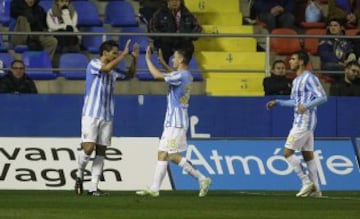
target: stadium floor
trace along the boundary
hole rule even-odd
[[[76,196],[72,191],[46,191],[0,190],[0,219],[7,219],[61,219],[88,219],[143,218],[154,218],[158,219],[165,218],[169,219],[178,218],[275,218],[289,218],[293,219],[300,218],[341,218],[346,219],[359,218],[360,208],[360,191],[348,192],[324,192],[325,198],[295,198],[295,192],[278,192],[212,191],[204,198],[198,198],[196,191],[163,191],[158,198],[142,197],[136,196],[134,192],[113,192],[107,197]]]

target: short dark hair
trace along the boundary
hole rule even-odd
[[[348,68],[352,66],[356,66],[360,68],[360,64],[356,61],[352,61],[348,63],[345,65],[345,68]]]
[[[104,51],[111,51],[113,47],[115,47],[119,48],[119,44],[115,41],[113,40],[109,40],[104,42],[100,45],[99,54],[101,56],[102,56]]]
[[[305,67],[309,62],[309,56],[307,52],[303,50],[299,50],[301,51],[294,52],[293,54],[298,56],[298,59],[303,61]]]
[[[193,54],[190,50],[186,49],[176,49],[175,51],[177,52],[183,57],[184,61],[183,60],[184,64],[188,65],[190,62],[192,58],[192,54]]]
[[[274,69],[276,64],[281,63],[285,65],[286,67],[286,65],[285,61],[278,59],[279,60],[275,60],[272,64],[272,69],[271,67],[272,71]]]
[[[22,60],[18,59],[16,59],[11,62],[11,67],[13,67],[15,63],[21,63],[25,68],[25,64]]]

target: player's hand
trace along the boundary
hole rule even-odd
[[[268,102],[267,102],[266,106],[267,110],[269,110],[277,104],[277,101],[276,100],[272,100]]]
[[[300,114],[304,114],[306,112],[307,108],[302,104],[301,103],[298,107],[297,113],[298,112]]]
[[[133,45],[133,49],[131,54],[136,58],[139,56],[140,51],[140,47],[138,43],[136,43]]]
[[[151,59],[152,50],[151,46],[147,46],[146,51],[146,59]]]
[[[128,54],[129,52],[129,48],[131,40],[129,40],[131,39],[127,40],[125,47],[123,51],[123,54]]]
[[[158,52],[158,58],[161,64],[162,63],[166,63],[164,58],[163,53],[161,49],[159,49]]]

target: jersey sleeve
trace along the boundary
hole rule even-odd
[[[164,79],[168,84],[178,86],[176,85],[180,85],[182,81],[182,76],[181,72],[177,71],[175,71],[173,72],[164,74]]]

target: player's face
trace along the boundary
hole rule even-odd
[[[105,54],[104,52],[106,59],[107,61],[108,59],[108,63],[109,62],[113,60],[118,56],[119,52],[118,48],[116,47],[111,47],[113,48],[109,51],[105,51]]]
[[[172,61],[173,63],[173,68],[177,69],[183,61],[183,57],[176,51],[174,54]]]
[[[61,8],[65,6],[68,6],[69,4],[69,0],[57,0],[57,5],[58,3],[59,8]]]
[[[286,68],[284,63],[278,63],[276,64],[275,65],[273,71],[273,73],[274,75],[283,76],[286,74]]]
[[[297,55],[295,54],[293,55],[292,55],[289,61],[290,67],[290,69],[294,71],[298,70],[300,65],[300,61]]]

